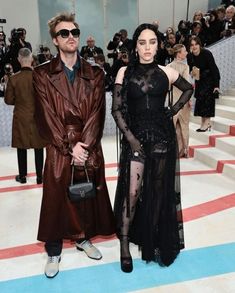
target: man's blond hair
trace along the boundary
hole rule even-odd
[[[49,28],[49,32],[52,38],[55,38],[56,36],[55,27],[61,22],[71,22],[76,26],[74,27],[79,28],[79,26],[75,21],[75,15],[72,13],[63,12],[59,14],[58,14],[54,17],[49,20],[48,23]]]

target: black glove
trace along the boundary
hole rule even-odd
[[[176,114],[172,107],[170,106],[166,107],[165,106],[164,110],[166,117],[172,119],[175,114]]]

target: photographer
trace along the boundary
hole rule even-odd
[[[111,67],[111,75],[113,79],[114,81],[115,79],[117,74],[120,68],[124,66],[127,66],[129,62],[129,52],[125,49],[121,49],[123,50],[119,52],[116,59]]]
[[[107,47],[108,50],[113,50],[113,52],[108,54],[108,58],[113,58],[114,61],[121,58],[119,53],[124,51],[127,52],[128,56],[131,52],[132,48],[132,40],[128,38],[127,30],[123,29],[122,29],[117,33],[115,33],[115,34],[112,41],[110,41]]]
[[[220,35],[222,31],[222,23],[219,19],[216,10],[210,10],[204,15],[203,19],[205,22],[206,27],[205,30],[205,34],[206,44],[207,46],[212,44],[218,41],[221,37]]]
[[[7,51],[6,38],[6,36],[4,32],[2,31],[0,31],[0,66],[2,61],[3,60],[5,55]]]
[[[123,42],[121,40],[121,34],[119,33],[115,33],[115,35],[113,37],[112,41],[109,42],[107,46],[107,50],[112,50],[112,52],[110,53],[108,53],[107,57],[111,59],[112,58],[114,62],[117,59],[118,55],[118,54],[121,50],[121,48],[123,44]]]
[[[173,53],[174,55],[173,48],[176,43],[176,37],[174,33],[170,33],[166,35],[166,39],[164,43],[163,42],[164,46],[163,49],[161,51],[160,60],[161,58],[160,64],[164,66],[168,64],[173,61],[174,58]]]
[[[189,21],[181,20],[178,25],[178,31],[176,33],[176,43],[182,44],[187,48],[188,48],[189,38],[191,26],[191,23]]]
[[[8,48],[6,44],[6,36],[4,32],[2,31],[0,31],[0,79],[4,74],[4,59],[7,52]]]
[[[122,45],[122,50],[125,50],[123,49],[127,50],[129,54],[130,54],[132,50],[133,44],[132,40],[128,38],[128,33],[126,29],[121,29],[119,32],[121,36],[121,40],[123,44]]]
[[[9,39],[10,43],[9,50],[5,56],[2,64],[11,63],[13,67],[13,71],[15,72],[19,71],[21,67],[20,64],[18,60],[18,53],[21,48],[28,48],[32,53],[32,48],[30,43],[26,41],[25,40],[26,35],[26,31],[24,28],[20,28],[16,29],[14,27],[11,32],[11,36]]]
[[[50,60],[54,57],[53,56],[51,53],[49,48],[47,47],[42,46],[44,45],[40,45],[39,48],[39,53],[37,55],[39,65],[40,64],[41,64]]]

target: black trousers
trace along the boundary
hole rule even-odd
[[[56,256],[60,255],[62,251],[63,241],[64,240],[58,240],[56,241],[50,241],[45,243],[45,249],[49,257],[50,256]]]
[[[22,177],[27,176],[27,149],[23,149],[17,148],[18,167],[19,171],[19,175]],[[43,148],[39,148],[41,149],[34,149],[35,157],[35,163],[36,173],[37,177],[42,177],[43,163],[44,156],[43,155]]]
[[[63,240],[58,240],[54,241],[49,241],[45,243],[45,249],[49,257],[50,256],[57,256],[61,254],[62,252]],[[83,241],[87,239],[84,238],[82,238],[76,241],[78,243],[84,242]]]

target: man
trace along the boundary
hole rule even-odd
[[[132,50],[133,44],[132,40],[128,38],[128,33],[126,29],[121,29],[119,32],[119,33],[121,36],[121,40],[123,44],[122,43],[121,51],[128,51],[129,55],[130,54]]]
[[[227,7],[225,13],[225,19],[224,17],[222,28],[223,26],[223,31],[221,32],[221,36],[224,37],[229,37],[234,34],[235,34],[235,6],[231,5]]]
[[[50,51],[50,48],[49,47],[45,47],[41,45],[39,48],[40,50],[38,54],[37,53],[37,58],[39,63],[37,64],[41,64],[50,60],[54,57],[53,56]]]
[[[104,161],[100,142],[102,136],[104,121],[105,106],[104,73],[98,66],[92,66],[82,58],[78,57],[78,50],[80,30],[72,14],[62,13],[51,19],[48,23],[52,40],[58,51],[58,55],[49,62],[41,65],[34,70],[34,83],[36,94],[36,100],[37,110],[36,117],[40,132],[49,142],[44,174],[43,195],[38,234],[38,240],[45,242],[45,248],[48,254],[48,259],[45,269],[46,276],[53,279],[59,271],[59,265],[63,239],[69,239],[75,241],[77,249],[84,251],[88,257],[98,260],[102,257],[100,251],[88,240],[97,235],[110,235],[114,233],[114,220],[104,175]],[[71,162],[81,166],[75,169],[75,179],[83,179],[84,163],[88,168],[89,174],[96,186],[96,197],[76,204],[70,202],[67,195],[67,191],[71,178]]]
[[[10,63],[11,63],[13,67],[14,73],[20,70],[20,65],[18,61],[18,53],[21,48],[28,48],[32,53],[32,47],[30,43],[25,40],[26,36],[26,30],[23,28],[20,28],[16,29],[12,29],[11,33],[11,37],[9,38],[10,44],[9,48],[3,60],[3,64]]]
[[[32,48],[31,43],[26,41],[26,29],[24,28],[18,28],[17,31],[19,34],[19,40],[22,47],[27,48],[32,52]]]
[[[95,41],[94,37],[90,36],[88,36],[87,41],[87,46],[84,46],[82,47],[80,55],[89,61],[94,62],[94,58],[99,54],[103,54],[103,50],[95,45]]]
[[[43,148],[47,143],[39,135],[34,116],[35,112],[35,102],[33,93],[32,74],[32,52],[27,48],[19,49],[18,60],[21,66],[21,71],[9,77],[7,84],[5,96],[5,103],[9,105],[15,105],[13,117],[12,136],[12,147],[17,149],[19,175],[15,176],[15,180],[23,184],[27,182],[26,175],[27,177],[27,149],[34,148],[35,154],[36,175],[37,175],[36,181],[38,185],[42,183],[43,155]]]

